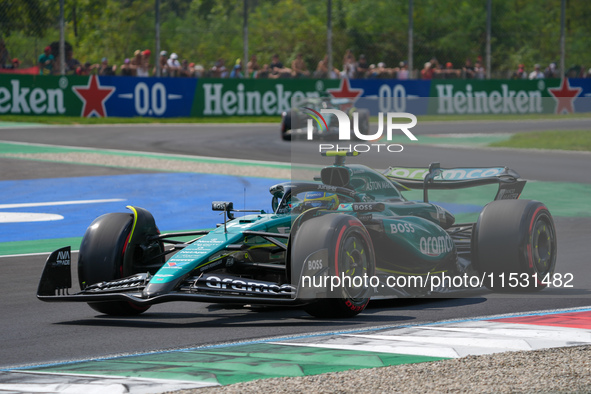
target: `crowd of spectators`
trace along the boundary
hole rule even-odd
[[[317,78],[336,79],[340,78],[359,79],[397,79],[401,80],[414,79],[486,79],[486,73],[481,55],[474,61],[468,57],[462,67],[456,67],[450,62],[440,63],[435,57],[424,63],[421,70],[409,70],[407,61],[400,61],[397,66],[387,67],[385,63],[370,64],[365,55],[361,54],[358,60],[349,48],[344,54],[341,65],[338,60],[330,70],[327,55],[318,62],[314,71],[309,69],[302,53],[298,53],[288,68],[281,60],[277,53],[272,56],[269,63],[259,64],[256,55],[252,55],[244,68],[242,58],[236,59],[234,63],[227,67],[225,58],[219,58],[212,67],[208,68],[185,59],[179,60],[178,54],[161,51],[155,60],[160,66],[160,76],[165,77],[255,78]],[[119,65],[109,63],[108,57],[103,57],[99,63],[86,62],[82,64],[74,58],[71,45],[66,44],[65,73],[69,75],[85,75],[96,74],[102,76],[131,76],[142,77],[157,76],[157,66],[152,61],[152,54],[150,50],[136,50],[132,57],[124,59],[123,63]],[[525,65],[519,64],[516,71],[506,77],[514,79],[524,79],[559,78],[559,72],[555,63],[551,63],[543,70],[539,64],[535,64],[532,70],[527,71]],[[44,75],[58,75],[62,72],[58,56],[53,55],[58,49],[55,43],[44,48],[43,52],[38,58],[39,74]],[[0,38],[0,68],[18,68],[20,64],[18,59],[10,59],[4,41]],[[591,69],[586,71],[579,66],[567,70],[567,77],[584,77],[591,78]]]
[[[20,67],[20,62],[18,58],[15,58],[11,59],[8,51],[2,38],[0,38],[0,68],[11,69],[16,69]]]

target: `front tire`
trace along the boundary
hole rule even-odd
[[[128,239],[130,235],[133,223],[133,215],[126,213],[109,213],[99,217],[93,221],[84,234],[80,248],[78,262],[78,274],[81,290],[87,286],[95,283],[122,278],[133,274],[133,267],[124,266],[124,255]],[[93,309],[101,313],[120,316],[141,314],[150,308],[150,306],[138,306],[132,303],[123,301],[114,301],[110,302],[92,302],[87,304]]]
[[[485,275],[485,284],[489,289],[500,292],[539,291],[547,287],[547,282],[554,273],[557,255],[557,242],[555,226],[551,215],[546,206],[540,202],[531,200],[499,200],[487,204],[481,213],[474,229],[472,240],[472,250],[475,264],[480,273]],[[515,279],[510,281],[512,273]]]
[[[370,289],[366,286],[368,278],[375,274],[375,255],[372,242],[368,232],[364,225],[357,218],[348,215],[334,214],[329,214],[305,221],[297,231],[293,240],[293,251],[292,262],[297,264],[298,272],[302,272],[303,265],[309,263],[309,257],[324,249],[327,250],[327,262],[322,264],[327,265],[329,277],[348,278],[352,286],[338,286],[333,291],[327,290],[323,297],[312,302],[304,308],[307,313],[315,317],[328,318],[347,318],[355,316],[363,311],[369,302]]]
[[[361,134],[365,135],[369,135],[370,133],[370,114],[368,110],[362,109],[363,110],[359,110],[359,120],[358,118],[359,124],[359,130]]]

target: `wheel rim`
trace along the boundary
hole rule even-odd
[[[552,268],[555,252],[555,235],[551,224],[546,216],[542,216],[537,219],[533,226],[530,241],[532,252],[532,257],[534,269],[539,273],[544,274],[550,271]]]
[[[364,275],[366,279],[369,274],[368,269],[370,256],[366,240],[361,234],[354,232],[347,237],[341,245],[339,253],[340,259],[339,264],[341,271],[342,278],[350,278],[350,287],[348,281],[344,283],[344,288],[350,298],[357,300],[365,299],[367,289],[364,285]]]

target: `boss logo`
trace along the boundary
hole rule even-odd
[[[217,211],[225,211],[225,210],[229,211],[233,210],[233,203],[231,202],[219,201],[215,201],[213,202],[212,203],[212,210]]]
[[[318,270],[323,268],[323,264],[322,260],[318,259],[319,260],[310,260],[307,262],[308,266],[308,270]]]
[[[374,211],[378,212],[382,211],[386,208],[385,207],[383,203],[356,203],[352,204],[352,209],[357,212],[363,212]]]
[[[391,232],[392,234],[397,233],[413,233],[416,231],[415,230],[412,224],[406,223],[392,223],[390,226]]]

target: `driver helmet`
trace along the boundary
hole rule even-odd
[[[305,193],[304,199],[301,205],[305,206],[307,208],[322,208],[332,210],[337,208],[339,204],[339,200],[337,194],[333,193],[324,192],[318,191],[311,191]]]

